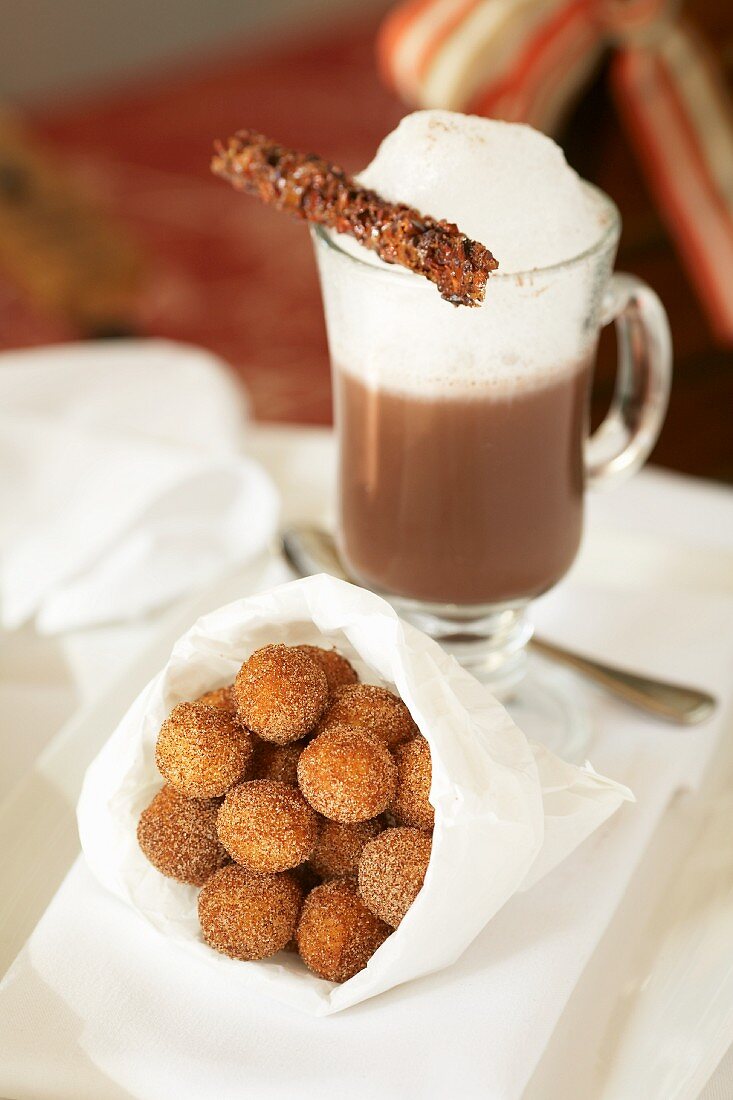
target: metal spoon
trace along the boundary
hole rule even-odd
[[[528,644],[539,654],[573,669],[607,690],[611,694],[637,709],[682,725],[695,725],[709,719],[718,703],[712,695],[704,691],[643,676],[584,657],[557,645],[534,636]],[[281,534],[281,552],[294,571],[301,576],[324,572],[346,580],[352,581],[339,557],[333,536],[318,527],[300,526],[287,529]]]

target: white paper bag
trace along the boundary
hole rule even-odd
[[[166,667],[139,696],[87,772],[77,810],[81,841],[88,864],[101,883],[162,932],[161,950],[184,949],[210,961],[213,980],[234,982],[318,1015],[329,1014],[453,963],[512,893],[545,874],[632,795],[627,788],[586,769],[567,764],[528,741],[493,696],[428,637],[402,621],[384,600],[353,585],[321,574],[230,604],[200,619],[176,644]],[[264,962],[238,962],[215,952],[204,943],[197,920],[197,890],[164,877],[147,862],[135,840],[138,817],[162,782],[154,763],[154,749],[160,726],[174,705],[229,682],[252,651],[271,641],[335,646],[351,660],[363,680],[395,687],[430,745],[432,757],[431,801],[436,809],[432,854],[424,885],[405,918],[361,972],[340,986],[313,976],[295,955],[284,953]]]

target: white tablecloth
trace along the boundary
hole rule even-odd
[[[317,1021],[213,987],[190,1003],[191,975],[161,951],[160,941],[91,881],[82,863],[76,864],[9,973],[0,993],[0,1091],[10,1096],[194,1096],[389,1095],[515,1097],[521,1093],[641,859],[673,791],[683,780],[695,782],[712,733],[672,730],[632,714],[590,692],[599,735],[590,756],[600,769],[633,785],[640,800],[634,812],[621,815],[539,888],[510,902],[457,965],[449,971],[395,991],[331,1021]],[[730,556],[725,528],[733,528],[729,495],[648,473],[627,488],[594,502],[587,545],[570,579],[537,609],[543,632],[610,659],[725,690],[733,651]],[[288,491],[288,518],[322,518],[326,481],[313,474],[329,456],[329,440],[319,433],[259,433],[259,454]],[[86,724],[79,739],[62,736],[25,780],[27,797],[58,781],[66,807],[93,739]],[[680,514],[694,514],[694,559],[702,565],[695,578],[683,560]],[[551,1064],[542,1100],[591,1096],[554,1077]],[[11,915],[17,926],[38,906],[39,891],[20,892]],[[114,691],[94,726],[103,737],[104,716],[121,704]],[[217,594],[228,599],[239,582],[233,577]],[[78,659],[90,638],[68,642]],[[130,682],[153,671],[141,660]],[[178,631],[174,613],[160,630]],[[666,521],[675,540],[664,543]]]

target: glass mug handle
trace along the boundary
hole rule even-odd
[[[672,346],[667,315],[657,294],[640,279],[626,273],[613,273],[602,303],[601,320],[603,325],[614,321],[617,335],[618,363],[614,394],[608,414],[586,443],[585,456],[586,484],[592,488],[613,486],[628,478],[643,465],[657,441],[667,410],[672,374]]]

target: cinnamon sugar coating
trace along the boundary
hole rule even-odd
[[[219,804],[219,799],[198,800],[186,798],[167,783],[157,794],[142,813],[137,828],[137,838],[141,849],[152,865],[163,874],[184,883],[200,886],[220,867],[229,861],[229,856],[217,838],[216,823]]]
[[[198,915],[205,942],[214,949],[236,959],[248,961],[269,957],[286,947],[294,934],[302,901],[302,892],[292,875],[287,872],[274,875],[254,875],[234,863],[216,872],[204,885],[199,895]]]
[[[331,725],[305,747],[298,763],[298,780],[300,788],[310,804],[323,816],[342,823],[365,821],[382,813],[393,800],[396,789],[396,765],[384,742],[366,732],[346,726]]]
[[[325,710],[329,695],[327,677],[320,664],[300,648],[279,644],[264,646],[255,652],[243,665],[236,678],[233,689],[240,722],[265,740],[279,744],[284,744],[301,739],[313,729]]]
[[[430,832],[434,826],[434,809],[429,800],[429,795],[432,775],[430,747],[426,739],[421,734],[396,747],[394,754],[398,774],[396,796],[389,810],[400,825],[411,826]]]
[[[399,827],[385,830],[374,839],[365,845],[359,864],[358,879],[359,893],[371,911],[391,926],[397,927],[412,904],[422,887],[431,852],[432,841],[430,836],[418,829]]]
[[[418,729],[406,705],[397,695],[385,688],[369,684],[360,683],[339,689],[320,724],[320,730],[335,724],[352,726],[367,731],[380,738],[391,748],[417,734]]]
[[[156,745],[156,763],[161,774],[181,793],[190,798],[208,798],[220,796],[245,776],[253,751],[252,737],[227,712],[200,702],[186,702],[177,705],[162,725]]]
[[[318,817],[297,788],[286,784],[269,780],[253,780],[242,783],[229,791],[219,811],[217,825],[219,839],[233,859],[253,873],[273,873],[296,867],[308,858],[316,842],[318,831]]]
[[[217,143],[211,170],[240,190],[255,196],[277,209],[352,236],[364,247],[376,253],[384,262],[403,266],[433,282],[443,298],[455,305],[476,306],[483,300],[488,276],[499,265],[485,246],[465,236],[455,224],[432,218],[404,204],[388,202],[375,192],[361,187],[339,167],[315,155],[288,150],[253,130],[247,129],[234,134],[226,144]]]
[[[351,663],[334,648],[330,649],[309,645],[302,645],[297,647],[318,662],[324,671],[328,684],[329,692],[331,696],[340,688],[347,685],[358,683],[358,676]]]
[[[344,879],[335,879],[314,889],[305,900],[296,931],[296,943],[301,957],[310,970],[322,978],[336,982],[344,982],[364,968],[373,954],[392,931],[386,924],[374,916],[359,897],[354,883]]]
[[[207,692],[200,696],[196,701],[216,708],[221,709],[234,716],[236,715],[236,704],[233,696],[232,689],[233,685],[229,685],[224,687]]]
[[[356,877],[360,857],[365,844],[381,832],[384,826],[381,820],[376,818],[365,821],[350,823],[343,823],[322,819],[316,844],[309,858],[309,864],[315,872],[323,878],[344,877]]]

